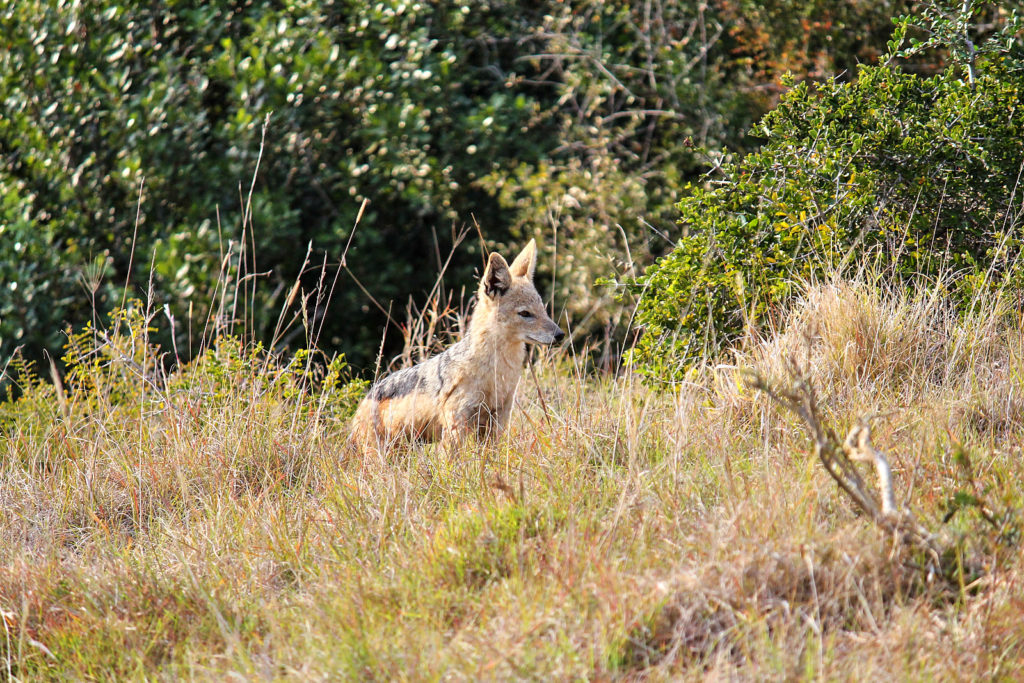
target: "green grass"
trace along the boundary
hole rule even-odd
[[[79,367],[60,388],[22,378],[23,397],[0,407],[0,672],[19,680],[292,678],[297,679],[525,679],[692,678],[965,679],[1013,677],[1024,662],[1024,567],[1009,524],[996,531],[969,507],[942,521],[956,492],[972,492],[999,515],[1020,510],[1024,479],[1019,466],[1024,429],[1024,339],[1019,318],[993,304],[967,320],[925,295],[916,300],[855,284],[810,288],[785,331],[749,343],[730,366],[705,367],[675,393],[651,393],[631,377],[581,379],[564,360],[541,359],[537,386],[527,371],[507,436],[495,444],[469,444],[458,453],[423,444],[382,456],[353,452],[345,443],[352,398],[343,382],[329,381],[223,339],[205,359],[164,378],[151,351],[125,330],[82,350]],[[827,416],[840,430],[865,414],[875,414],[875,442],[892,462],[898,498],[943,542],[980,568],[959,587],[901,565],[894,543],[855,511],[814,460],[800,424],[739,382],[734,366],[780,377],[783,359],[796,354],[807,364]]]

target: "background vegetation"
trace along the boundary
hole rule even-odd
[[[75,329],[121,303],[126,281],[130,293],[166,306],[175,319],[180,354],[191,355],[187,336],[211,314],[238,309],[216,289],[222,275],[245,282],[251,317],[243,327],[268,343],[299,345],[295,335],[271,340],[278,309],[297,276],[308,292],[324,277],[331,282],[350,238],[346,267],[383,309],[400,312],[409,296],[422,301],[461,231],[478,222],[488,248],[510,248],[535,235],[545,248],[541,277],[578,336],[623,336],[622,309],[593,281],[644,265],[670,248],[679,234],[673,205],[685,184],[759,143],[745,133],[778,96],[782,72],[793,70],[798,80],[853,74],[882,51],[891,16],[902,3],[748,2],[391,2],[276,2],[127,4],[114,0],[86,3],[6,2],[0,14],[0,212],[0,354],[21,346],[29,357],[60,356],[68,325]],[[322,347],[343,352],[364,369],[377,353],[385,315],[347,274],[341,274],[329,304],[306,301],[309,319],[323,319]],[[453,292],[468,284],[484,250],[475,238],[463,241],[445,275]],[[352,233],[363,198],[369,201],[354,237]],[[244,329],[228,312],[221,327]],[[171,324],[154,320],[167,343]]]
[[[684,233],[672,252],[631,283],[630,290],[641,299],[636,319],[647,331],[631,355],[637,366],[653,381],[679,381],[692,364],[731,345],[775,314],[794,296],[794,283],[866,268],[917,285],[919,277],[955,273],[953,297],[970,304],[982,289],[1021,284],[1020,231],[1024,223],[1024,122],[1019,114],[1024,103],[1024,44],[1016,14],[973,2],[943,13],[926,12],[922,18],[900,17],[884,64],[863,67],[855,81],[844,82],[835,77],[816,85],[796,84],[757,126],[767,143],[757,152],[723,165],[720,178],[703,186],[690,186],[678,205]],[[945,50],[946,67],[925,77],[901,67],[899,60],[939,48]]]
[[[0,232],[2,376],[14,389],[0,404],[0,673],[9,680],[294,678],[299,679],[1010,679],[1024,667],[1021,533],[1024,349],[1021,303],[1021,38],[1015,3],[914,3],[879,2],[537,3],[262,3],[225,4],[5,3],[0,18]],[[384,321],[369,294],[402,325],[384,349],[404,364],[454,333],[468,302],[436,275],[463,287],[484,248],[509,249],[531,235],[544,244],[542,289],[615,368],[617,340],[641,332],[630,372],[596,373],[578,345],[532,354],[507,435],[488,443],[404,444],[385,454],[348,445],[348,419],[365,390]],[[619,273],[621,303],[593,279]]]

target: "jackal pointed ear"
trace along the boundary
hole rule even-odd
[[[515,277],[526,277],[532,281],[535,273],[536,265],[537,248],[535,240],[531,239],[530,241],[522,251],[514,260],[510,267],[511,274]]]
[[[502,256],[496,252],[492,252],[489,257],[488,263],[481,281],[481,290],[488,296],[493,299],[507,291],[511,285],[511,275],[508,264]]]

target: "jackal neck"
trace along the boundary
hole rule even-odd
[[[489,324],[488,321],[475,317],[464,340],[469,348],[469,353],[482,368],[490,368],[490,373],[500,383],[514,383],[521,372],[526,352],[525,342],[509,338],[507,331]],[[474,324],[478,319],[480,324]]]
[[[521,365],[525,352],[525,342],[510,339],[505,331],[482,324],[477,328],[471,324],[464,341],[468,344],[471,354],[475,357],[492,356],[504,359],[517,366]]]

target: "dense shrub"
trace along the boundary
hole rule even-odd
[[[134,278],[140,293],[147,291],[151,263],[158,302],[169,301],[181,319],[191,310],[194,326],[203,326],[225,254],[231,254],[225,278],[270,270],[247,309],[256,317],[248,327],[265,336],[276,319],[275,297],[297,277],[307,242],[336,263],[364,197],[371,200],[347,263],[383,301],[428,286],[435,274],[433,234],[482,203],[471,182],[514,154],[530,159],[540,149],[515,135],[537,111],[531,98],[509,91],[501,68],[511,57],[487,45],[487,32],[514,34],[529,15],[453,2],[438,8],[402,3],[375,6],[345,2],[251,2],[235,5],[192,3],[142,7],[107,0],[84,7],[31,2],[12,4],[3,14],[0,63],[5,116],[0,119],[0,191],[5,221],[2,259],[11,288],[0,301],[4,351],[18,343],[59,348],[62,323],[90,319],[93,289],[101,303],[119,301],[113,290],[124,281],[135,242]],[[381,321],[360,318],[369,301],[354,287],[341,287],[335,294],[333,321],[323,341],[375,348]],[[261,149],[261,124],[269,114],[270,122],[251,200],[250,252],[242,259],[242,216]],[[136,203],[142,190],[141,219],[135,236]],[[320,273],[309,273],[307,286],[318,281]],[[465,153],[474,142],[480,153]]]
[[[578,336],[605,328],[623,331],[631,310],[610,304],[610,291],[592,286],[596,277],[647,265],[670,249],[679,232],[673,207],[684,185],[720,164],[757,148],[761,140],[746,134],[755,121],[770,108],[781,91],[780,76],[790,71],[798,81],[840,71],[849,76],[858,61],[871,62],[883,46],[893,12],[903,10],[908,3],[869,1],[838,5],[818,0],[755,2],[744,0],[721,0],[709,3],[683,2],[627,3],[577,2],[549,7],[537,32],[545,37],[543,54],[534,58],[538,71],[558,89],[560,106],[555,112],[559,146],[537,163],[524,160],[512,172],[491,173],[482,184],[496,195],[502,206],[513,210],[511,236],[517,240],[535,236],[543,247],[542,265],[550,267],[556,303],[568,313]]]
[[[768,141],[760,151],[723,168],[724,178],[692,189],[678,205],[685,233],[674,249],[631,286],[640,297],[637,319],[646,332],[631,356],[643,373],[656,380],[678,380],[695,358],[730,344],[791,296],[794,282],[873,261],[898,276],[960,272],[960,296],[993,284],[1015,264],[1021,241],[1019,181],[1024,160],[1024,74],[1014,57],[1019,45],[1011,40],[1006,49],[972,63],[973,83],[963,61],[951,58],[951,67],[930,77],[907,72],[893,64],[862,68],[856,82],[845,83],[833,78],[819,87],[797,84],[757,128]]]
[[[541,273],[580,332],[607,329],[617,308],[592,284],[595,277],[660,255],[677,235],[671,208],[681,185],[752,145],[744,131],[773,100],[779,68],[811,64],[828,70],[855,35],[871,35],[890,3],[870,0],[819,25],[788,23],[780,35],[775,24],[791,3],[771,4],[764,11],[734,0],[642,3],[563,2],[354,2],[347,0],[270,2],[135,4],[106,0],[86,4],[27,0],[0,9],[0,273],[0,356],[23,344],[30,358],[61,349],[65,324],[78,327],[124,300],[123,284],[175,318],[180,355],[189,357],[188,330],[202,330],[212,314],[219,328],[271,341],[279,309],[299,276],[307,292],[320,282],[325,261],[329,285],[364,199],[369,201],[346,261],[353,274],[382,305],[424,297],[459,229],[478,219],[489,247],[505,248],[530,236],[542,237]],[[317,342],[344,351],[361,367],[376,354],[384,318],[360,288],[342,273],[329,306],[308,298],[306,320],[324,329]],[[447,271],[450,284],[466,285],[483,246],[466,239]],[[794,61],[769,61],[773,37]],[[312,343],[284,333],[278,343]],[[169,328],[167,315],[153,322]]]

